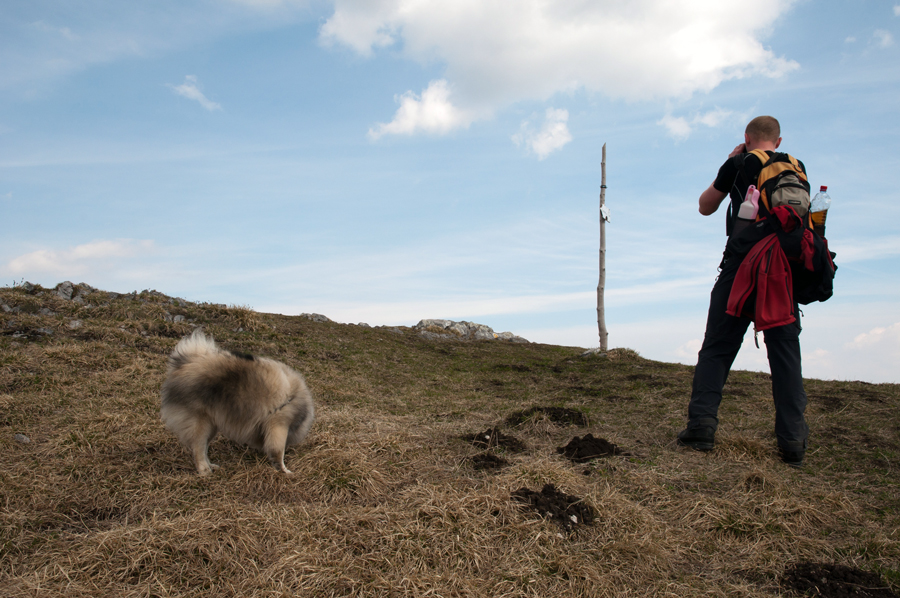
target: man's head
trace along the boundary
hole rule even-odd
[[[781,142],[779,122],[774,117],[768,116],[759,116],[750,121],[745,130],[745,143],[748,151],[755,149],[773,150],[778,148]]]

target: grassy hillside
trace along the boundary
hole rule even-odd
[[[789,469],[776,458],[769,376],[735,371],[726,386],[717,449],[707,455],[674,446],[675,434],[683,427],[693,367],[648,361],[629,349],[614,349],[605,356],[582,357],[578,348],[490,341],[427,340],[412,329],[371,328],[254,312],[246,308],[183,302],[150,291],[118,297],[86,290],[74,300],[61,298],[50,289],[0,288],[0,426],[0,594],[7,596],[484,596],[790,596],[812,578],[822,595],[836,595],[839,574],[845,574],[860,596],[891,596],[900,586],[900,391],[896,385],[807,380],[811,447],[804,470]],[[222,467],[208,478],[198,478],[187,454],[159,421],[159,393],[169,351],[198,324],[225,348],[280,359],[304,374],[318,404],[318,418],[307,441],[285,457],[293,477],[276,472],[262,456],[220,438],[211,445],[210,458]],[[548,483],[594,513],[562,526],[512,496],[519,490],[541,491]],[[626,452],[576,464],[556,450],[588,432]],[[533,406],[565,408],[587,415],[587,426],[560,421],[553,409],[511,417]],[[478,446],[471,441],[493,427],[525,445]]]

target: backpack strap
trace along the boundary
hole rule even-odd
[[[755,156],[759,159],[762,166],[765,167],[771,158],[766,152],[765,150],[756,149],[749,152],[751,154]]]

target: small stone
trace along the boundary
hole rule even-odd
[[[82,321],[77,319],[69,322],[68,327],[71,329],[77,329],[81,327],[82,325]]]
[[[23,434],[15,434],[14,439],[18,442],[25,444],[30,443],[31,441],[29,437]]]
[[[182,322],[185,320],[185,316],[181,315],[177,315],[172,318],[172,319],[174,323],[177,323]]]

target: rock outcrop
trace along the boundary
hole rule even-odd
[[[421,335],[434,340],[498,340],[517,343],[528,343],[529,341],[510,332],[495,333],[491,328],[485,325],[466,321],[455,321],[440,319],[423,319],[414,327]]]
[[[50,295],[79,304],[86,308],[94,307],[89,300],[104,306],[115,300],[127,300],[148,301],[155,297],[157,302],[165,303],[177,307],[182,307],[195,304],[180,298],[170,297],[154,290],[148,290],[123,294],[101,290],[84,283],[75,284],[69,281],[64,281],[52,289],[44,289],[29,282],[22,282],[16,286],[31,296]],[[497,333],[491,328],[485,325],[467,321],[456,321],[440,319],[423,319],[412,330],[429,339],[442,341],[451,340],[467,341],[496,340],[517,343],[528,343],[529,341],[510,332]],[[36,314],[55,317],[56,313],[41,305],[39,300],[34,301],[30,300],[22,305],[11,306],[0,302],[0,312],[9,314],[24,313]],[[302,313],[299,317],[322,323],[334,323],[329,317],[316,313]],[[179,323],[186,320],[185,316],[164,311],[163,317],[166,322]],[[376,328],[400,334],[410,330],[409,328],[392,326],[379,326]],[[68,327],[73,330],[82,327],[83,321],[76,319],[68,322]],[[48,335],[54,332],[50,329],[41,328],[35,332]],[[371,328],[368,324],[360,323],[356,326]],[[224,304],[204,304],[224,308]],[[15,322],[10,321],[7,327],[14,327]]]

